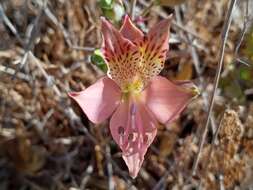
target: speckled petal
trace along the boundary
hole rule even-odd
[[[139,47],[139,59],[137,60],[139,63],[139,72],[140,72],[143,79],[143,80],[148,81],[153,77],[159,74],[163,68],[166,57],[166,54],[169,48],[168,40],[169,38],[169,32],[172,16],[170,16],[170,17],[164,20],[163,20],[151,28],[147,35],[148,36],[145,36],[143,41],[136,45]]]
[[[166,52],[168,51],[168,45],[169,31],[171,20],[171,16],[152,27],[148,34],[144,36],[140,30],[133,25],[128,16],[126,16],[125,20],[120,32],[115,29],[109,22],[102,18],[102,29],[104,41],[104,56],[108,64],[109,69],[108,74],[122,89],[129,84],[137,81],[142,83],[143,88],[153,76],[158,75],[163,68],[166,56]]]
[[[130,100],[128,101],[122,102],[113,115],[110,122],[110,127],[111,133],[115,141],[121,149],[123,153],[123,157],[128,167],[130,174],[133,178],[136,176],[141,166],[146,152],[148,148],[154,139],[156,135],[158,123],[152,113],[143,105],[139,103],[135,103]]]

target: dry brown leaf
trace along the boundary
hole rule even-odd
[[[165,158],[171,154],[173,150],[173,148],[175,144],[178,137],[178,136],[175,132],[171,132],[165,131],[161,136],[161,142],[159,148],[161,157],[164,158]]]
[[[32,145],[31,141],[28,136],[28,134],[23,127],[20,126],[16,128],[16,137],[11,139],[2,139],[1,145],[1,149],[3,149],[10,161],[14,164],[15,168],[23,172],[30,174],[37,172],[44,164],[45,162],[45,149],[41,147]]]
[[[158,0],[158,3],[163,6],[174,6],[182,4],[188,1],[184,0]]]
[[[192,64],[188,63],[186,63],[182,64],[182,65],[179,72],[176,77],[176,80],[190,80],[192,78],[193,70]]]
[[[213,149],[213,155],[210,162],[208,169],[208,176],[202,181],[206,181],[207,188],[218,188],[217,181],[212,179],[212,176],[218,176],[223,174],[224,180],[224,184],[225,188],[230,188],[235,187],[236,183],[242,180],[245,175],[246,168],[245,167],[245,161],[238,153],[239,145],[241,144],[241,140],[243,133],[243,126],[241,122],[237,113],[233,110],[227,109],[224,114],[221,123],[221,127],[219,135],[219,146]],[[202,161],[204,164],[206,159],[210,156],[209,151],[210,146],[207,146],[204,150]]]

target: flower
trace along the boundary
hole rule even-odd
[[[79,105],[90,121],[97,124],[102,122],[111,116],[110,123],[110,130],[113,138],[122,151],[122,155],[125,162],[128,167],[130,175],[135,178],[139,172],[148,148],[156,136],[158,123],[169,123],[176,119],[185,107],[196,94],[194,85],[190,82],[186,82],[174,83],[161,76],[157,76],[163,68],[168,48],[168,41],[171,16],[152,27],[146,35],[133,24],[128,16],[125,16],[123,24],[119,31],[110,23],[106,19],[102,18],[103,49],[103,54],[108,67],[108,76],[101,79],[94,84],[83,91],[79,92],[72,92],[68,95],[73,98]]]

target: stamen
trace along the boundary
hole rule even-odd
[[[123,140],[124,136],[122,135],[120,135],[119,140],[119,145],[122,146],[123,144],[123,142],[124,138]]]
[[[136,109],[137,110],[136,104],[132,103],[134,104],[131,104],[130,110],[130,114],[133,115],[137,114],[136,113]]]
[[[124,137],[125,130],[123,130],[125,129],[121,126],[118,127],[119,141],[119,145],[122,146],[123,145]]]

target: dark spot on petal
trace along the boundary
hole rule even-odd
[[[125,131],[124,127],[120,126],[118,128],[118,134],[120,135],[124,135]]]
[[[128,140],[131,141],[132,141],[134,137],[133,133],[130,133],[128,137]]]
[[[144,34],[143,40],[145,43],[148,39],[146,35],[145,36]]]
[[[148,135],[145,134],[144,139],[143,138],[144,143],[147,143],[149,139],[148,140]]]
[[[162,55],[158,55],[160,56],[157,58],[161,59],[165,56]]]
[[[149,41],[152,41],[154,37],[154,35],[151,35]]]

